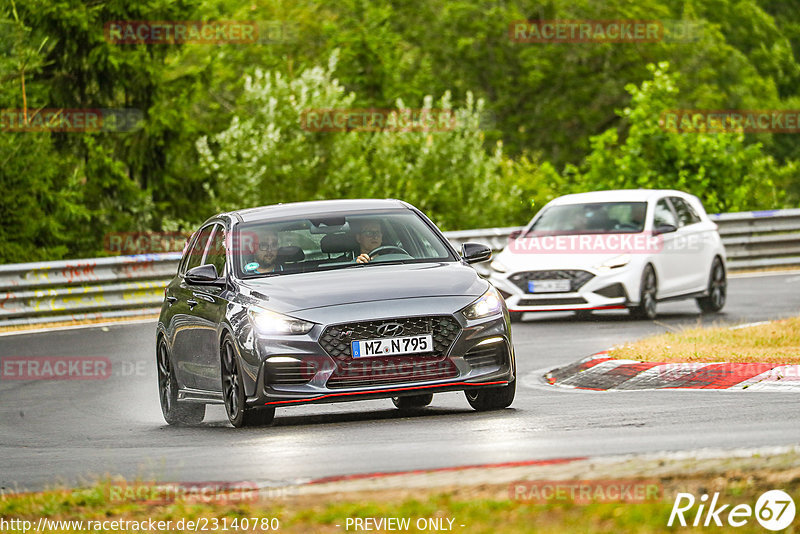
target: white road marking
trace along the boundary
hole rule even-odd
[[[747,328],[764,325],[770,323],[770,321],[760,321],[758,322],[757,322],[742,324],[730,327],[729,326],[729,330],[737,330]]]
[[[755,278],[773,276],[778,276],[797,275],[799,269],[793,269],[789,270],[774,271],[762,272],[755,272],[733,273],[728,273],[728,278]]]
[[[43,328],[29,329],[5,332],[0,332],[0,337],[29,334],[36,334],[61,331],[65,331],[88,328],[100,328],[104,331],[108,331],[107,327],[118,325],[130,325],[150,323],[156,324],[157,318],[137,319],[139,318],[121,321],[113,321],[98,323],[94,323]]]

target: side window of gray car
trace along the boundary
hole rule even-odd
[[[190,244],[189,249],[186,251],[187,257],[184,263],[184,267],[181,274],[183,274],[189,270],[202,264],[210,236],[211,236],[214,225],[209,225],[201,230],[195,239]]]
[[[226,260],[225,237],[226,235],[223,226],[218,223],[215,227],[215,231],[211,241],[211,245],[207,253],[205,263],[214,265],[216,268],[218,276],[224,276],[225,272]]]
[[[678,227],[678,223],[666,198],[661,198],[656,204],[654,214],[654,222],[653,227],[656,228],[663,225],[670,225]]]

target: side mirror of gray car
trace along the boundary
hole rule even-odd
[[[207,264],[198,266],[191,269],[186,273],[185,278],[188,283],[198,285],[217,285],[223,282],[218,278],[218,274],[216,268],[213,264]]]
[[[483,244],[467,242],[462,245],[461,255],[466,262],[470,264],[489,260],[492,256],[492,252],[491,248]]]

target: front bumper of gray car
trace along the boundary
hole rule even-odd
[[[460,313],[424,315],[387,316],[376,319],[353,320],[327,325],[318,325],[306,336],[259,337],[256,343],[260,364],[255,371],[253,394],[246,399],[249,406],[282,406],[362,400],[434,393],[483,387],[502,387],[515,380],[515,362],[507,311],[478,320],[468,320]],[[352,358],[349,341],[375,338],[374,327],[388,321],[402,323],[408,334],[432,333],[434,341],[434,351],[428,354],[363,358]]]

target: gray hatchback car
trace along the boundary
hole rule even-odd
[[[271,424],[278,406],[384,398],[391,398],[398,409],[418,409],[430,404],[434,393],[463,389],[470,405],[478,411],[509,407],[515,395],[515,360],[505,299],[468,264],[490,259],[491,250],[482,244],[464,243],[460,255],[426,216],[409,204],[395,200],[332,200],[275,205],[220,214],[207,220],[189,240],[174,279],[167,286],[158,324],[156,353],[160,399],[164,419],[171,424],[195,424],[203,421],[206,404],[223,404],[234,427]]]

